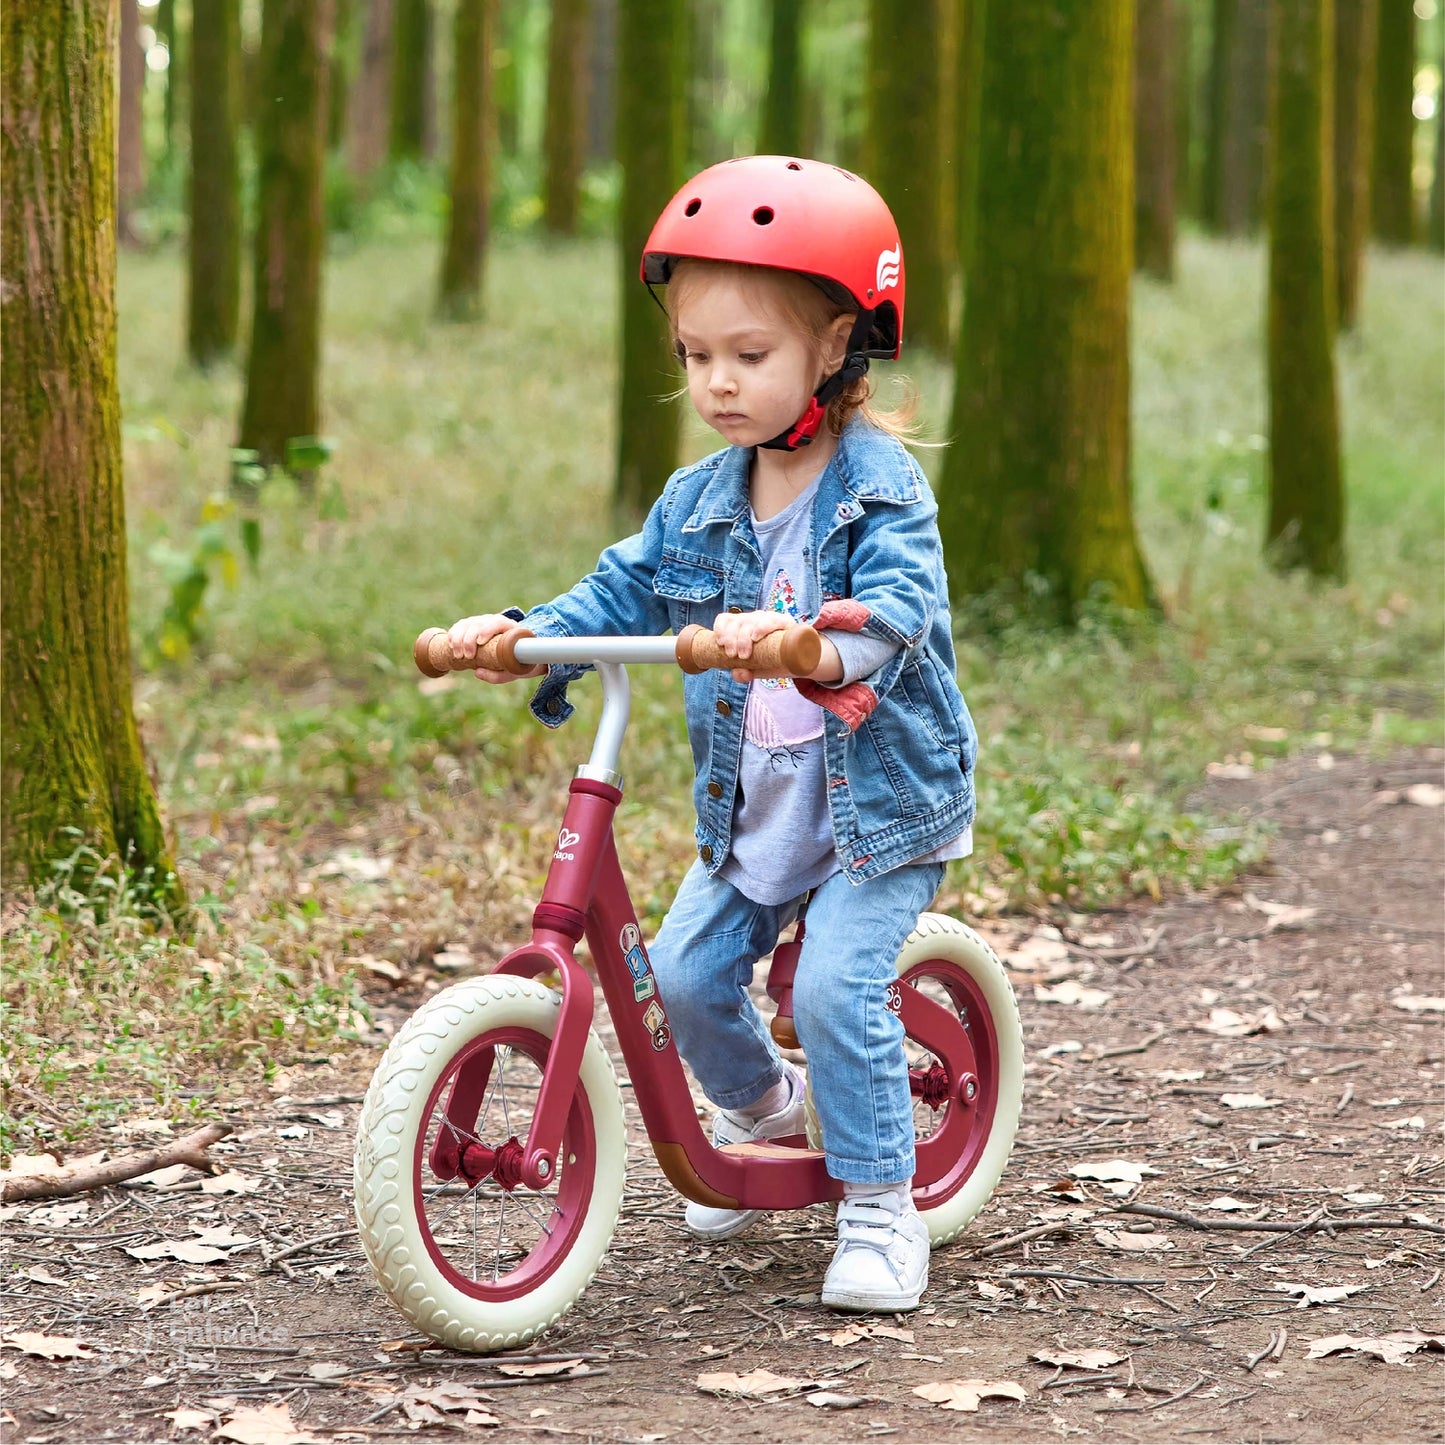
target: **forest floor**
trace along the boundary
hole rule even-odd
[[[681,1230],[681,1204],[657,1171],[629,1095],[628,1195],[610,1255],[574,1309],[513,1362],[531,1360],[530,1372],[504,1374],[508,1356],[472,1357],[424,1348],[375,1287],[355,1239],[349,1203],[352,1133],[374,1053],[286,1073],[274,1094],[234,1105],[234,1134],[212,1149],[229,1173],[3,1208],[5,1279],[1,1418],[8,1439],[40,1442],[139,1439],[368,1440],[457,1428],[499,1440],[788,1441],[1082,1438],[1222,1441],[1436,1440],[1445,1434],[1445,1162],[1441,1152],[1442,940],[1445,940],[1442,752],[1397,753],[1390,761],[1307,756],[1253,777],[1213,777],[1196,802],[1217,814],[1247,810],[1278,828],[1268,867],[1215,894],[1138,904],[1092,916],[1067,948],[1033,919],[988,925],[1022,1009],[1029,1074],[1016,1149],[994,1201],[955,1245],[935,1253],[925,1307],[908,1317],[850,1320],[820,1307],[818,1285],[830,1253],[833,1221],[827,1208],[771,1216],[739,1240],[711,1247]],[[795,1383],[752,1395],[705,1393],[698,1379],[767,1369]],[[988,1396],[969,1414],[918,1392],[954,1381],[999,1382],[1018,1388]],[[1078,1178],[1073,1166],[1120,1160],[1143,1166],[1141,1182],[1110,1184]],[[398,1023],[424,996],[403,990],[373,1000]],[[929,1390],[967,1407],[968,1388]],[[1174,1215],[1117,1212],[1122,1204]]]

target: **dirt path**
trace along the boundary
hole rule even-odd
[[[218,1423],[237,1420],[235,1439],[380,1439],[444,1425],[516,1441],[550,1435],[612,1441],[1060,1438],[1312,1441],[1440,1439],[1445,1325],[1445,1179],[1441,1143],[1445,810],[1403,800],[1410,784],[1439,784],[1442,754],[1421,752],[1390,764],[1311,760],[1252,779],[1210,783],[1212,809],[1251,808],[1279,825],[1272,867],[1233,893],[1091,916],[1066,948],[1022,925],[993,931],[1000,952],[1016,961],[1030,1075],[1014,1159],[992,1204],[958,1244],[936,1254],[925,1310],[860,1331],[816,1303],[833,1231],[826,1209],[770,1218],[743,1240],[705,1248],[682,1233],[679,1202],[655,1167],[630,1105],[629,1190],[612,1252],[575,1309],[525,1354],[584,1362],[577,1374],[502,1376],[497,1360],[423,1352],[370,1280],[350,1228],[350,1144],[365,1073],[314,1068],[283,1097],[239,1110],[236,1135],[218,1150],[247,1193],[202,1193],[194,1176],[172,1189],[119,1189],[73,1202],[5,1208],[4,1329],[76,1340],[84,1357],[50,1360],[9,1347],[0,1358],[9,1438],[34,1442],[213,1437]],[[852,1406],[810,1404],[802,1391],[753,1399],[702,1394],[699,1373],[761,1369],[828,1385]],[[1011,1381],[1026,1397],[984,1399],[975,1415],[945,1410],[914,1392],[933,1381]],[[1346,1334],[1362,1340],[1409,1330],[1434,1338],[1394,1363],[1359,1351],[1310,1358],[1309,1342]],[[1070,1167],[1123,1159],[1147,1168],[1136,1188],[1076,1179]],[[1394,1226],[1270,1232],[1228,1226],[1316,1221],[1397,1220]],[[1041,1362],[1036,1355],[1103,1349],[1119,1359],[1092,1370]],[[126,1255],[167,1240],[190,1242],[194,1261]],[[1078,981],[1091,1008],[1037,997],[1067,977]],[[1210,1227],[1143,1213],[1109,1213],[1122,1205],[1185,1214]],[[1307,1303],[1301,1290],[1352,1291]]]

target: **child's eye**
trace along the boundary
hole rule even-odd
[[[768,354],[764,351],[751,351],[738,354],[740,359],[746,364],[754,365],[763,361]]]
[[[687,363],[701,363],[706,362],[708,358],[706,353],[698,351],[685,351],[681,353],[682,359]]]

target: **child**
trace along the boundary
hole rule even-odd
[[[901,1021],[885,1005],[897,951],[940,885],[944,861],[970,852],[975,734],[957,686],[935,502],[890,418],[868,407],[868,358],[899,355],[905,280],[897,229],[885,203],[863,180],[829,165],[781,157],[750,157],[711,167],[681,189],[656,224],[641,264],[648,286],[666,286],[671,333],[693,406],[729,446],[672,476],[639,533],[606,550],[591,575],[523,620],[540,635],[654,634],[703,622],[739,666],[685,679],[686,716],[694,754],[698,855],[650,951],[678,1048],[717,1109],[716,1144],[797,1134],[804,1130],[803,1077],[780,1058],[747,991],[754,967],[808,900],[807,929],[794,984],[794,1022],[806,1053],[829,1173],[844,1183],[837,1244],[820,1296],[833,1309],[888,1312],[916,1308],[927,1283],[929,1234],[911,1199],[915,1134]],[[799,620],[812,620],[824,639],[821,664],[806,680],[754,680],[746,664],[757,639]],[[715,1241],[742,1232],[759,1212],[689,1205],[684,1218],[695,1236]],[[580,668],[553,666],[532,707],[549,727],[570,715],[565,689]],[[468,617],[449,630],[459,661],[521,614]],[[491,683],[512,676],[477,669]]]

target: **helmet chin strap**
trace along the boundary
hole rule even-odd
[[[792,452],[811,444],[824,420],[829,404],[848,387],[867,373],[870,362],[869,353],[864,349],[872,327],[873,315],[872,311],[859,311],[847,340],[844,365],[820,385],[800,418],[789,428],[769,440],[759,444],[762,448]]]

